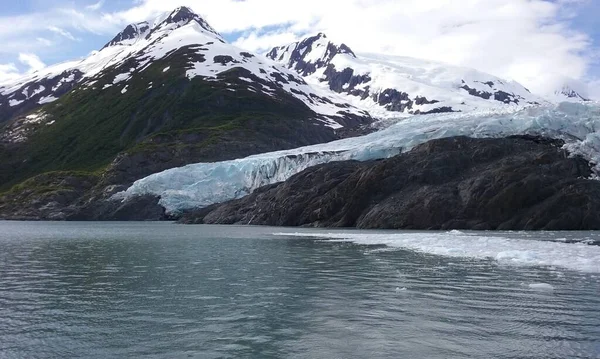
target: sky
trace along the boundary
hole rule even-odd
[[[26,0],[1,2],[0,18],[0,82],[34,71],[55,63],[84,57],[94,50],[98,50],[128,24],[145,20],[181,5],[188,6],[203,17],[229,41],[250,51],[265,52],[274,46],[284,45],[318,32],[324,32],[332,41],[345,43],[357,53],[380,53],[421,58],[474,68],[504,78],[518,81],[537,94],[546,94],[565,84],[594,99],[600,99],[600,0],[302,0]]]

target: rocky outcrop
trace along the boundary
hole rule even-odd
[[[0,124],[18,116],[27,114],[45,104],[50,103],[72,90],[83,77],[83,73],[76,69],[70,69],[52,77],[33,79],[9,91],[0,91]]]
[[[280,62],[286,59],[291,68],[303,76],[307,76],[313,74],[319,69],[327,66],[334,57],[339,54],[346,54],[356,59],[356,54],[346,45],[342,44],[338,45],[328,41],[325,34],[320,33],[316,35],[306,38],[299,42],[291,44],[287,46],[275,47],[266,55],[267,57]],[[314,51],[319,51],[323,54],[317,59],[306,60],[306,55]]]
[[[499,139],[479,139],[456,137],[431,141],[390,159],[368,162],[343,162],[331,163],[310,168],[280,184],[264,187],[247,197],[186,214],[181,221],[185,223],[233,224],[404,229],[552,230],[583,230],[600,229],[600,182],[588,179],[592,173],[589,163],[580,157],[571,157],[563,150],[562,142],[530,137],[518,137]]]
[[[81,172],[53,172],[37,176],[17,186],[13,187],[10,191],[0,195],[0,218],[7,220],[52,220],[56,221],[73,220],[141,221],[143,220],[156,221],[172,219],[165,213],[165,209],[158,204],[159,198],[151,196],[140,196],[125,202],[110,200],[115,191],[125,189],[120,186],[112,186],[104,187],[99,176],[93,174]]]
[[[79,212],[81,205],[80,200],[83,194],[92,189],[98,182],[98,177],[92,174],[80,172],[53,172],[36,176],[14,187],[10,191],[0,194],[0,218],[8,220],[66,220],[75,213]]]

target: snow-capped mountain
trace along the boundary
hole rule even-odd
[[[554,92],[554,96],[553,100],[557,101],[576,102],[587,102],[591,100],[584,96],[578,91],[574,90],[571,86],[565,84],[559,89]]]
[[[82,60],[68,62],[49,67],[12,82],[0,85],[0,122],[26,114],[41,106],[55,101],[78,85],[89,88],[104,80],[106,76],[113,76],[109,84],[104,84],[102,88],[119,87],[124,94],[131,79],[143,73],[152,64],[161,59],[170,59],[175,63],[171,66],[165,66],[164,72],[184,67],[188,78],[202,77],[212,81],[222,81],[220,75],[233,69],[241,70],[238,78],[246,83],[246,88],[275,98],[283,93],[301,101],[313,111],[315,119],[335,128],[343,126],[350,118],[369,118],[368,114],[348,104],[337,95],[309,86],[299,74],[262,57],[254,55],[227,43],[204,19],[186,7],[180,7],[153,20],[129,25],[101,49]]]
[[[405,57],[363,54],[357,55],[346,44],[336,44],[328,40],[324,34],[319,34],[285,46],[273,48],[266,56],[281,63],[305,77],[310,84],[318,84],[334,92],[345,95],[350,103],[368,110],[375,116],[397,116],[398,112],[410,114],[420,114],[441,112],[466,111],[501,106],[515,106],[539,104],[544,101],[516,82],[503,80],[494,76],[471,69]]]

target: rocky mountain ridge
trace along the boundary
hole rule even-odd
[[[370,110],[373,115],[382,117],[402,114],[420,114],[479,110],[502,106],[513,106],[536,105],[546,102],[516,82],[508,81],[471,69],[405,57],[365,54],[358,55],[345,44],[337,44],[329,40],[323,32],[285,46],[276,47],[267,53],[267,57],[279,62],[301,74],[311,83],[318,84],[336,93],[347,95],[348,101],[359,107]]]
[[[354,116],[369,117],[366,112],[358,110],[332,94],[312,88],[297,74],[262,58],[226,43],[222,36],[217,32],[201,17],[186,7],[180,7],[173,11],[162,15],[151,21],[134,24],[128,26],[100,50],[81,60],[54,65],[22,78],[0,86],[0,123],[4,122],[56,101],[77,86],[89,87],[105,79],[108,73],[120,67],[122,72],[116,75],[112,81],[114,86],[119,86],[125,93],[127,83],[135,76],[141,73],[154,62],[172,56],[174,52],[179,52],[180,57],[186,56],[185,63],[177,65],[186,69],[186,77],[191,78],[198,76],[218,80],[218,75],[232,68],[243,68],[249,72],[249,77],[239,76],[248,82],[248,87],[271,96],[277,91],[281,90],[303,102],[315,113],[315,118],[337,128],[342,127],[336,120]],[[105,84],[101,90],[107,89],[113,85]],[[170,69],[166,65],[165,72]]]

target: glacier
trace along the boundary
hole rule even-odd
[[[355,160],[360,161],[389,158],[430,140],[458,136],[481,138],[528,134],[565,140],[565,149],[574,154],[581,155],[595,165],[595,173],[600,173],[600,103],[581,104],[565,102],[557,105],[536,106],[518,110],[498,109],[476,112],[427,115],[381,122],[382,129],[368,135],[294,149],[261,154],[233,160],[213,163],[199,163],[171,169],[138,180],[128,189],[113,196],[117,200],[126,200],[132,197],[151,194],[160,197],[160,203],[169,213],[174,214],[193,208],[200,208],[245,196],[262,186],[281,182],[309,167],[333,161]]]

